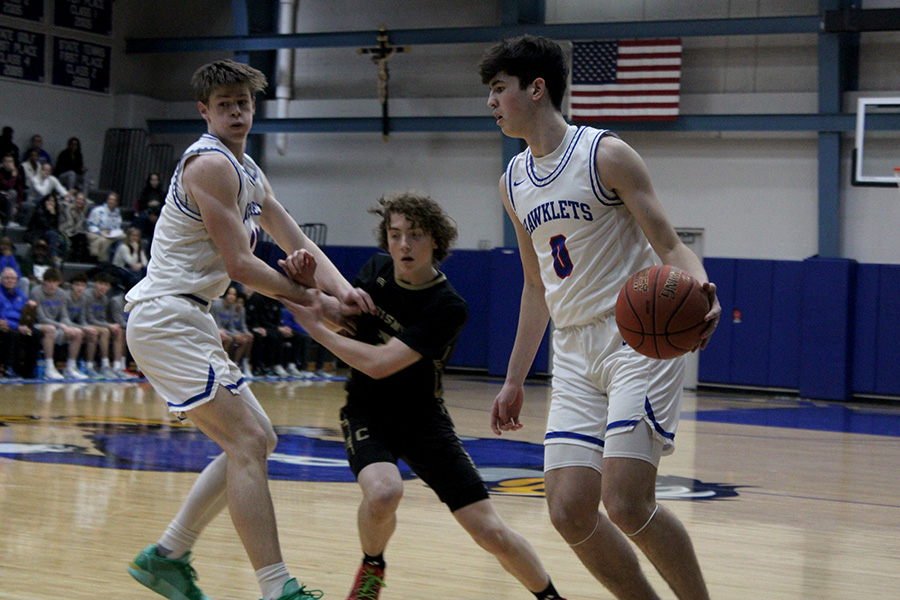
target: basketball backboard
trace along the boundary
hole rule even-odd
[[[894,170],[900,163],[900,150],[898,150],[898,133],[881,123],[886,115],[893,117],[900,113],[900,98],[896,97],[872,98],[858,98],[857,105],[856,137],[853,158],[853,166],[852,185],[864,187],[896,187],[898,183]]]

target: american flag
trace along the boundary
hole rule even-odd
[[[573,62],[570,101],[570,119],[576,121],[608,121],[676,120],[678,116],[682,44],[680,39],[633,40],[573,42]]]

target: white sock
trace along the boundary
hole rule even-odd
[[[109,359],[107,358],[101,358],[101,368],[108,368],[109,366]]]
[[[77,370],[77,363],[75,359],[68,359],[66,365],[66,369],[69,370]]]
[[[290,575],[283,561],[275,564],[264,567],[255,572],[262,592],[263,600],[278,600],[282,595],[285,583],[290,579]]]
[[[45,359],[45,364],[47,369],[55,369],[55,365],[53,359]]]
[[[160,554],[162,555],[164,551],[169,551],[165,555],[167,558],[178,559],[190,551],[200,534],[190,530],[173,520],[169,525],[158,542],[157,546],[161,549]]]
[[[123,361],[119,360],[115,360],[117,361],[114,361],[113,366],[114,370],[122,370],[123,368]]]

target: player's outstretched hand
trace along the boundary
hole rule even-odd
[[[707,321],[707,326],[701,334],[700,350],[705,349],[720,320],[722,309],[716,294],[716,284],[709,282],[703,284],[703,290],[709,295],[710,310],[705,317],[705,321]]]
[[[494,399],[491,412],[491,428],[496,435],[500,435],[505,431],[513,431],[523,428],[522,423],[518,420],[524,401],[524,386],[515,386],[505,383]]]
[[[351,288],[341,295],[340,300],[343,306],[344,315],[353,316],[363,313],[374,313],[375,309],[374,303],[369,294],[364,290],[360,288]]]
[[[302,248],[289,255],[284,259],[279,260],[278,264],[292,280],[306,287],[313,288],[318,287],[315,276],[317,265],[315,258],[312,254]]]

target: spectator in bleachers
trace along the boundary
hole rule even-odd
[[[110,258],[108,255],[110,246],[117,241],[124,239],[123,222],[121,212],[118,206],[119,202],[119,197],[117,193],[110,191],[104,204],[94,207],[90,212],[87,219],[87,231],[90,253],[101,262],[109,262]]]
[[[32,243],[27,253],[23,256],[17,256],[23,277],[29,279],[32,284],[36,284],[41,282],[45,270],[54,265],[50,255],[49,245],[45,240],[40,239]]]
[[[108,273],[101,271],[94,277],[93,287],[85,292],[86,298],[85,302],[86,308],[85,318],[86,324],[100,328],[104,327],[109,329],[109,337],[112,348],[113,362],[110,367],[109,358],[103,358],[103,351],[101,348],[101,374],[108,379],[133,379],[131,375],[125,372],[124,358],[126,341],[125,336],[125,329],[117,320],[118,315],[112,314],[116,307],[111,301],[110,291],[112,287],[113,279]]]
[[[83,337],[83,330],[72,322],[67,310],[68,294],[59,288],[63,278],[58,268],[51,267],[44,272],[42,284],[33,288],[29,297],[37,304],[37,319],[35,327],[43,332],[43,347],[46,364],[44,378],[49,380],[68,379],[88,379],[78,370],[77,361],[80,354]],[[68,356],[64,373],[60,373],[55,367],[54,354],[55,345],[64,343],[68,344]]]
[[[162,185],[159,173],[154,172],[149,174],[148,178],[136,204],[136,208],[137,212],[141,212],[145,210],[150,206],[154,204],[160,206],[165,202],[167,191]]]
[[[37,176],[31,178],[31,184],[28,199],[35,202],[53,192],[63,199],[70,195],[69,189],[63,185],[57,177],[52,172],[53,169],[51,163],[43,163]]]
[[[2,165],[0,165],[0,219],[5,227],[9,222],[16,220],[17,206],[25,200],[25,180],[23,175],[16,163],[13,153],[8,153],[2,157]]]
[[[75,137],[71,137],[67,143],[67,147],[59,153],[53,173],[68,189],[77,188],[87,193],[88,191],[86,175],[87,169],[84,164],[79,138]]]
[[[282,363],[284,357],[283,346],[286,337],[292,334],[291,330],[281,324],[281,305],[278,301],[248,289],[246,304],[246,317],[247,325],[254,337],[251,362],[258,374],[269,377],[273,376],[286,377],[288,373]]]
[[[50,256],[53,263],[59,267],[67,247],[66,239],[60,232],[60,202],[55,192],[51,192],[42,199],[36,208],[28,224],[25,240],[29,242],[33,242],[41,239],[46,241],[49,247]]]
[[[73,262],[89,262],[92,258],[88,250],[87,227],[88,206],[85,194],[81,191],[77,191],[74,195],[71,202],[61,202],[60,232],[68,241],[69,252],[66,259]]]
[[[152,247],[153,238],[155,231],[156,224],[159,219],[161,212],[161,205],[151,205],[136,215],[134,225],[141,230],[142,236],[147,241],[148,253]]]
[[[287,366],[287,373],[292,376],[306,379],[312,377],[313,373],[308,370],[309,359],[315,343],[302,326],[298,323],[290,312],[286,308],[282,307],[282,325],[291,329],[292,333],[290,340],[292,348],[291,360]]]
[[[83,273],[76,273],[70,281],[70,287],[66,303],[66,308],[71,321],[83,331],[86,363],[85,374],[92,379],[99,379],[103,377],[98,370],[95,362],[98,346],[101,350],[101,358],[108,358],[110,332],[108,328],[100,328],[86,324],[86,298],[85,293],[88,281],[87,276]]]
[[[24,174],[26,190],[24,201],[33,202],[41,196],[34,190],[33,181],[41,176],[43,164],[38,160],[38,152],[34,150],[29,151],[27,160],[22,162],[21,167]]]
[[[0,271],[7,267],[13,268],[16,271],[17,277],[21,278],[22,274],[17,260],[14,254],[14,248],[10,237],[2,237],[0,240]]]
[[[19,155],[19,147],[13,142],[14,130],[8,126],[4,126],[0,135],[0,157],[4,156],[7,154],[12,153],[16,162],[18,163]]]
[[[247,327],[245,308],[238,301],[238,293],[235,286],[230,286],[222,297],[213,302],[210,311],[216,321],[224,347],[230,359],[236,364],[240,366],[245,377],[252,377],[253,373],[249,361],[253,343],[253,335]]]
[[[24,162],[27,158],[29,152],[33,149],[38,151],[39,161],[42,163],[51,163],[52,161],[51,157],[43,148],[43,141],[42,136],[38,134],[34,134],[31,139],[29,147],[25,149],[21,156],[21,161]]]
[[[121,242],[116,249],[112,260],[112,264],[126,271],[130,279],[128,288],[145,276],[148,259],[140,229],[131,226],[128,230],[126,239]]]
[[[0,290],[0,364],[2,368],[1,374],[6,377],[15,377],[19,374],[29,378],[34,371],[40,344],[40,334],[36,332],[22,319],[23,311],[27,306],[34,311],[37,305],[28,299],[18,286],[18,275],[12,267],[4,267],[0,273],[0,282],[3,286]]]

